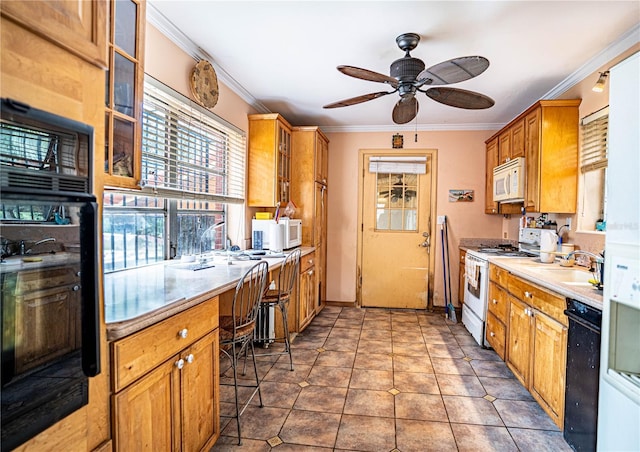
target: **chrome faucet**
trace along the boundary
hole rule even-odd
[[[588,251],[580,250],[575,250],[565,255],[564,259],[568,261],[575,257],[577,255],[584,255],[589,257],[595,264],[595,269],[592,268],[591,270],[594,274],[594,279],[596,279],[600,287],[603,283],[604,271],[604,263],[605,261],[603,256]]]
[[[20,240],[19,247],[19,254],[21,255],[30,254],[32,250],[34,247],[43,243],[52,242],[56,241],[56,239],[52,237],[48,238],[46,238],[36,242],[28,249],[26,249],[25,242],[24,240]]]

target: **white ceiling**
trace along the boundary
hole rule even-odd
[[[148,0],[148,20],[193,55],[209,59],[217,70],[219,80],[233,88],[260,111],[279,112],[294,125],[319,125],[326,131],[482,129],[499,128],[536,101],[558,95],[640,40],[640,1],[323,1],[206,1]],[[490,59],[490,67],[478,77],[452,86],[486,94],[495,100],[495,106],[486,110],[464,110],[442,105],[419,93],[420,110],[416,120],[401,127],[393,123],[390,115],[398,97],[397,93],[357,105],[334,109],[322,109],[324,104],[368,93],[389,90],[387,85],[349,77],[335,70],[337,65],[352,65],[388,75],[390,63],[403,56],[394,39],[404,32],[419,33],[421,41],[411,55],[424,61],[427,67],[458,56],[480,55]]]

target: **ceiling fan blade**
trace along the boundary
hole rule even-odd
[[[367,94],[343,100],[328,104],[322,107],[327,109],[332,108],[345,107],[372,100],[383,96],[389,94],[391,94],[396,91],[390,92],[379,92]]]
[[[461,82],[470,79],[479,75],[487,69],[489,65],[489,60],[481,56],[467,56],[465,57],[460,57],[445,61],[430,67],[418,74],[417,79],[419,85],[427,84],[428,85],[443,85]]]
[[[484,109],[492,107],[495,103],[494,100],[489,97],[479,93],[455,88],[441,87],[442,88],[435,87],[427,90],[426,95],[437,102],[454,107],[466,109]]]
[[[393,111],[392,116],[393,121],[398,124],[404,124],[409,122],[415,118],[417,114],[419,107],[418,102],[416,98],[412,96],[413,97],[407,98],[403,98],[398,101],[394,107]]]
[[[392,77],[382,74],[365,69],[360,68],[346,65],[342,65],[337,67],[338,70],[346,75],[360,79],[377,82],[386,83],[396,88],[398,84],[398,80]]]

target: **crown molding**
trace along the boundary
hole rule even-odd
[[[386,125],[373,125],[351,126],[321,126],[322,131],[328,133],[364,132],[404,132],[427,131],[431,132],[444,131],[474,131],[501,130],[507,123],[478,123],[476,124],[438,124],[434,125],[428,124],[420,124],[416,127],[415,125],[398,125],[394,126]]]
[[[637,24],[624,33],[616,40],[589,60],[557,85],[551,90],[542,96],[541,99],[555,99],[596,71],[601,67],[633,46],[640,42],[640,24]]]
[[[216,71],[219,81],[226,85],[246,102],[260,113],[270,113],[270,110],[260,102],[228,73],[225,69],[218,65],[212,57],[203,49],[196,44],[155,7],[152,3],[147,3],[147,21],[155,27],[164,35],[184,51],[197,61],[205,59],[211,63]]]

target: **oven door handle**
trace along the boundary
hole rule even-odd
[[[84,374],[90,378],[100,373],[100,337],[98,279],[98,204],[94,202],[86,202],[81,209],[80,237],[81,249],[81,269],[82,327],[82,366]]]

